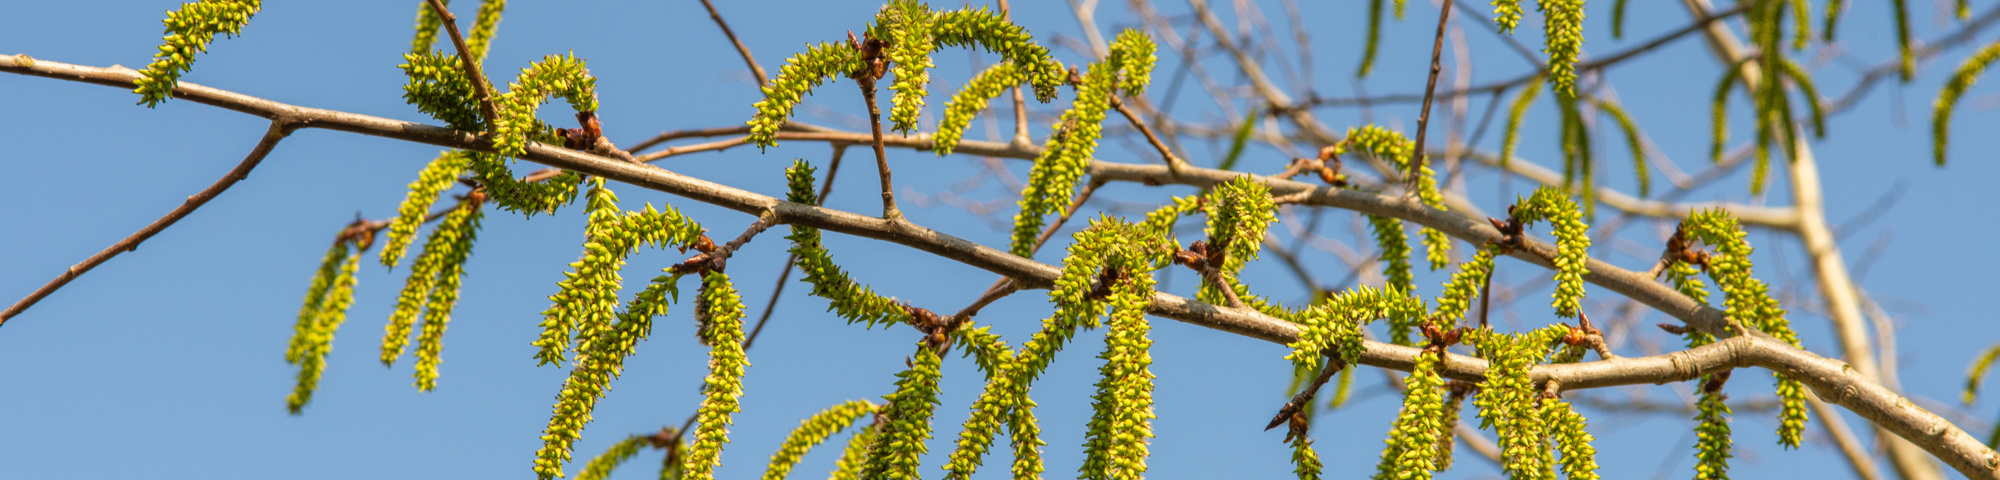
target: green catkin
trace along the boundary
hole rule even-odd
[[[361,251],[350,251],[348,241],[335,244],[328,252],[309,290],[286,355],[287,362],[300,366],[295,387],[286,400],[288,411],[297,416],[310,401],[325,367],[325,357],[329,353],[335,332],[346,317],[346,312],[351,303]]]
[[[1381,251],[1380,259],[1384,264],[1385,286],[1404,291],[1413,291],[1413,280],[1409,258],[1411,253],[1402,220],[1392,217],[1368,215],[1367,220],[1370,226],[1373,237]]]
[[[499,118],[493,123],[495,151],[503,157],[516,158],[526,155],[527,143],[546,129],[536,116],[540,106],[552,96],[562,96],[576,112],[595,112],[598,108],[598,101],[594,89],[595,77],[589,74],[585,61],[571,54],[558,56],[552,54],[522,70],[515,82],[509,84],[509,91],[494,99]]]
[[[1407,390],[1403,406],[1391,431],[1385,441],[1388,445],[1382,456],[1375,479],[1430,479],[1434,471],[1438,470],[1438,441],[1443,429],[1444,382],[1437,372],[1443,355],[1426,352],[1418,354],[1411,375],[1405,378]]]
[[[1088,424],[1085,444],[1086,456],[1080,477],[1096,480],[1138,480],[1147,472],[1148,442],[1152,436],[1154,376],[1151,371],[1149,324],[1146,319],[1145,310],[1154,291],[1154,282],[1150,273],[1130,275],[1129,279],[1112,287],[1106,349],[1099,357],[1105,361],[1093,400],[1094,415]]]
[[[420,172],[418,179],[409,184],[409,192],[398,208],[398,214],[388,227],[388,238],[380,254],[381,263],[386,267],[393,268],[405,254],[418,228],[442,192],[456,183],[457,178],[466,168],[465,157],[450,151],[442,153]]]
[[[632,435],[610,446],[606,451],[589,461],[581,472],[576,476],[576,480],[606,480],[616,468],[637,454],[641,448],[647,445],[649,437],[644,435]]]
[[[977,46],[988,52],[1001,54],[1004,59],[1022,67],[1039,101],[1045,103],[1054,99],[1058,88],[1066,78],[1067,72],[1061,63],[1054,60],[1047,48],[1035,43],[1025,28],[1010,22],[984,7],[968,9],[938,12],[935,16],[935,37],[939,45],[970,48]],[[1137,76],[1145,76],[1150,69],[1149,60],[1144,67],[1133,72]],[[1114,41],[1113,48],[1115,56],[1118,42]],[[1127,95],[1137,95],[1138,91],[1128,91]],[[1137,85],[1143,86],[1143,79]]]
[[[1102,123],[1113,96],[1121,89],[1143,88],[1145,82],[1131,78],[1148,74],[1156,57],[1153,51],[1156,47],[1140,33],[1127,29],[1112,45],[1112,53],[1105,60],[1090,64],[1077,88],[1077,98],[1054,126],[1041,156],[1036,159],[1020,201],[1021,209],[1015,219],[1010,252],[1026,258],[1048,215],[1059,212],[1072,201],[1077,182],[1082,178],[1102,134]]]
[[[410,80],[404,87],[404,97],[407,103],[417,106],[418,110],[439,120],[456,129],[472,131],[484,130],[486,125],[478,104],[476,88],[462,68],[462,64],[456,54],[440,53],[426,50],[403,55],[405,62],[399,66]]]
[[[1727,122],[1727,99],[1735,84],[1741,77],[1742,66],[1753,59],[1745,59],[1737,62],[1724,70],[1723,76],[1717,83],[1711,100],[1712,134],[1713,142],[1711,143],[1710,156],[1712,164],[1721,164],[1726,141],[1728,137]]]
[[[1523,122],[1525,114],[1538,95],[1544,83],[1544,78],[1538,76],[1528,84],[1510,105],[1507,121],[1503,130],[1501,150],[1499,154],[1499,162],[1503,168],[1509,164],[1518,143],[1519,129]]]
[[[1718,392],[1703,392],[1698,400],[1695,432],[1697,436],[1695,476],[1696,480],[1728,480],[1728,459],[1733,456],[1733,449],[1729,421],[1732,414],[1731,410],[1724,402],[1725,396]]]
[[[1544,219],[1551,223],[1557,240],[1557,253],[1553,260],[1558,272],[1555,278],[1558,284],[1552,305],[1559,316],[1575,318],[1581,314],[1581,301],[1585,294],[1583,276],[1588,274],[1588,251],[1591,241],[1588,235],[1588,226],[1582,220],[1582,214],[1577,205],[1563,189],[1545,186],[1536,190],[1531,197],[1517,200],[1514,216],[1526,225]]]
[[[1970,366],[1968,370],[1966,385],[1962,394],[1962,402],[1968,405],[1973,403],[1980,388],[1983,378],[1996,359],[2000,359],[2000,344],[1996,344],[1983,351]]]
[[[1683,226],[1691,236],[1716,249],[1709,262],[1708,274],[1722,290],[1728,316],[1794,347],[1801,346],[1777,300],[1771,297],[1766,284],[1752,275],[1750,257],[1752,250],[1745,238],[1747,234],[1733,217],[1723,210],[1695,211],[1683,222]],[[1803,385],[1796,379],[1774,373],[1777,378],[1777,393],[1781,400],[1779,436],[1780,444],[1795,449],[1802,440],[1806,415]]]
[[[1459,269],[1444,285],[1444,289],[1437,298],[1436,316],[1440,322],[1449,322],[1454,325],[1465,318],[1471,307],[1472,302],[1478,295],[1483,286],[1488,282],[1492,272],[1494,258],[1498,252],[1496,246],[1489,246],[1479,250],[1471,259],[1459,265]]]
[[[1498,431],[1503,454],[1503,469],[1513,478],[1553,479],[1555,474],[1544,425],[1532,409],[1537,395],[1528,374],[1540,356],[1537,350],[1546,343],[1539,337],[1544,330],[1511,335],[1495,333],[1489,329],[1472,330],[1469,340],[1488,361],[1487,379],[1480,384],[1475,403],[1479,408],[1483,428],[1490,426]]]
[[[915,130],[927,95],[926,87],[929,81],[928,70],[934,66],[930,55],[938,46],[935,36],[933,14],[927,4],[912,0],[892,0],[882,8],[876,19],[876,24],[869,29],[867,36],[887,42],[886,54],[892,65],[891,69],[895,77],[889,88],[895,92],[890,113],[892,130],[906,132]]]
[[[746,123],[750,126],[749,141],[762,148],[776,145],[775,135],[791,115],[795,107],[803,101],[803,96],[829,79],[837,79],[865,68],[858,53],[847,45],[829,42],[809,46],[808,51],[791,56],[763,92],[763,99],[754,104],[757,113]]]
[[[544,311],[543,332],[533,344],[538,348],[536,358],[542,364],[560,364],[572,342],[581,342],[594,338],[597,333],[611,325],[622,282],[619,272],[626,257],[640,247],[648,245],[660,248],[691,245],[702,236],[703,229],[671,207],[659,211],[649,204],[641,211],[625,213],[614,221],[594,222],[593,234],[585,241],[582,258],[571,264],[573,268],[558,285],[559,291],[550,297],[552,306]],[[609,195],[600,183],[593,188],[594,196]]]
[[[1811,31],[1811,21],[1809,7],[1805,0],[1789,0],[1787,7],[1792,11],[1795,28],[1795,34],[1793,44],[1793,50],[1802,51],[1808,46],[1812,36]]]
[[[829,480],[860,480],[863,469],[867,462],[869,449],[877,435],[880,424],[872,423],[851,437],[841,456],[836,462],[834,471],[830,473]]]
[[[1611,25],[1612,35],[1614,39],[1622,39],[1626,8],[1629,0],[1614,0]]]
[[[1825,132],[1825,116],[1816,87],[1810,75],[1800,66],[1796,62],[1787,61],[1780,63],[1786,78],[1790,79],[1799,89],[1801,94],[1806,100],[1809,107],[1810,119],[1815,136],[1823,139]]]
[[[410,53],[424,53],[432,51],[440,29],[442,22],[435,9],[426,1],[419,3],[414,36],[411,46]],[[448,6],[450,0],[442,0],[441,3]]]
[[[1371,73],[1379,43],[1384,6],[1384,0],[1369,0],[1368,26],[1363,48],[1361,62],[1356,72],[1356,78],[1365,78]]]
[[[1845,0],[1829,0],[1827,3],[1824,18],[1824,26],[1822,29],[1822,41],[1830,43],[1835,39],[1835,29],[1839,19],[1845,8]]]
[[[1344,292],[1335,294],[1298,315],[1299,337],[1287,347],[1292,350],[1286,357],[1299,371],[1316,371],[1321,368],[1324,356],[1331,355],[1348,365],[1357,364],[1364,344],[1360,325],[1378,319],[1389,319],[1392,325],[1405,325],[1414,323],[1425,317],[1426,309],[1421,299],[1406,292],[1362,286]]]
[[[1560,466],[1565,478],[1572,480],[1595,480],[1600,478],[1597,473],[1598,466],[1595,460],[1596,451],[1592,443],[1595,437],[1586,431],[1586,419],[1568,403],[1557,399],[1544,399],[1540,408],[1541,419],[1551,429],[1548,433],[1561,453]]]
[[[879,324],[892,325],[909,322],[909,312],[894,299],[878,295],[869,287],[855,281],[831,259],[830,254],[822,245],[820,231],[816,228],[792,224],[790,233],[786,238],[794,244],[790,251],[798,257],[797,264],[805,276],[800,280],[812,285],[812,295],[830,300],[828,310],[852,323],[861,322],[871,329]],[[788,201],[809,205],[817,205],[817,196],[814,192],[813,167],[802,160],[795,160],[794,165],[787,169]]]
[[[793,430],[781,444],[778,451],[773,455],[761,480],[784,480],[800,460],[814,447],[845,428],[860,417],[876,411],[876,405],[866,400],[853,400],[826,409],[800,422],[800,426]]]
[[[506,6],[506,0],[484,0],[476,15],[474,25],[466,38],[467,48],[470,52],[475,62],[482,61],[488,50]]]
[[[435,390],[441,351],[441,341],[458,298],[465,261],[469,258],[483,215],[480,202],[469,202],[460,205],[443,220],[426,245],[426,255],[434,247],[443,249],[436,263],[436,277],[428,294],[416,351],[417,361],[414,374],[419,391]]]
[[[873,442],[862,477],[866,479],[885,479],[906,480],[919,478],[918,470],[920,457],[928,451],[926,443],[931,437],[931,419],[938,400],[941,360],[936,350],[919,341],[916,353],[909,369],[898,374],[897,391],[884,397],[885,404],[882,408],[885,421]]]
[[[998,96],[1008,87],[1019,86],[1028,80],[1012,62],[1000,62],[989,67],[973,77],[962,88],[947,104],[944,115],[933,138],[933,151],[940,157],[951,154],[972,120],[985,110],[992,99]]]
[[[712,347],[710,358],[711,373],[705,380],[705,398],[698,410],[695,442],[687,450],[683,464],[688,478],[706,480],[713,479],[713,469],[721,463],[720,452],[728,440],[728,427],[732,422],[732,415],[740,410],[739,400],[742,394],[744,370],[749,366],[743,347],[744,333],[742,328],[743,306],[727,275],[720,272],[706,273],[697,306],[703,320],[699,333],[703,341]]]
[[[544,445],[537,454],[536,471],[544,475],[560,475],[561,465],[570,459],[572,443],[580,438],[584,426],[590,422],[595,403],[608,391],[610,381],[621,374],[624,359],[632,354],[638,342],[649,336],[654,318],[666,315],[671,299],[678,297],[677,283],[679,275],[658,277],[637,295],[619,315],[618,323],[588,341],[579,349],[576,363],[558,395],[549,424],[543,434]]]
[[[1363,151],[1377,158],[1393,164],[1398,171],[1411,172],[1417,145],[1401,134],[1372,124],[1361,127],[1348,129],[1346,140],[1336,145],[1336,153],[1345,153],[1351,149]],[[1442,268],[1449,263],[1450,238],[1440,231],[1423,226],[1419,231],[1426,249],[1426,256],[1432,271]],[[1419,178],[1417,196],[1426,206],[1441,210],[1445,209],[1442,195],[1438,190],[1435,172],[1426,164],[1414,169]]]
[[[1293,441],[1294,450],[1292,462],[1296,465],[1295,472],[1300,480],[1319,480],[1323,466],[1316,453],[1312,448],[1312,439],[1302,437]]]
[[[1521,0],[1492,0],[1491,4],[1495,7],[1495,21],[1500,27],[1502,33],[1511,33],[1517,27],[1522,16],[1522,11],[1520,6]]]
[[[998,366],[977,400],[945,468],[950,479],[968,479],[979,467],[1001,421],[1005,421],[1014,442],[1016,478],[1035,478],[1042,472],[1039,432],[1032,411],[1034,403],[1028,396],[1033,383],[1080,328],[1095,327],[1108,304],[1133,301],[1129,298],[1140,295],[1123,290],[1113,290],[1118,298],[1094,299],[1089,295],[1100,272],[1111,265],[1124,270],[1129,277],[1145,279],[1128,283],[1143,283],[1149,293],[1151,288],[1150,272],[1155,269],[1154,259],[1163,257],[1171,242],[1118,219],[1100,218],[1076,234],[1063,263],[1063,273],[1050,291],[1050,300],[1059,307],[1056,313],[1044,321],[1044,328],[1029,339],[1013,357],[1013,361]]]
[[[1549,76],[1553,83],[1552,90],[1560,95],[1574,96],[1576,76],[1575,65],[1584,41],[1582,30],[1584,15],[1584,2],[1580,0],[1539,0],[1536,7],[1544,14],[1546,43],[1544,51],[1549,55],[1548,64]]]
[[[217,33],[232,37],[239,34],[261,7],[260,0],[205,0],[192,3],[183,3],[179,10],[171,11],[163,21],[166,35],[153,60],[140,74],[140,78],[136,79],[134,92],[141,95],[140,103],[152,108],[170,98],[182,74],[191,71],[195,55],[205,52]]]
[[[1934,162],[1940,167],[1945,164],[1949,131],[1949,123],[1959,99],[1978,79],[1986,68],[2000,58],[2000,41],[1996,41],[1983,47],[1958,66],[1954,73],[1941,90],[1935,101],[1932,125]]]
[[[1647,163],[1641,133],[1635,122],[1621,105],[1601,99],[1593,98],[1591,103],[1601,111],[1611,116],[1617,124],[1625,137],[1628,150],[1632,153],[1639,195],[1644,198],[1650,195],[1650,170]]]
[[[1442,416],[1435,445],[1437,459],[1435,471],[1446,471],[1452,468],[1453,462],[1456,429],[1459,424],[1460,414],[1465,396],[1453,394],[1447,396],[1441,412]]]
[[[1901,61],[1899,72],[1900,80],[1904,83],[1910,82],[1914,75],[1915,61],[1912,43],[1910,22],[1906,0],[1891,0],[1890,5],[1893,10],[1896,38]]]

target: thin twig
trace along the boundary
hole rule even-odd
[[[1420,180],[1426,177],[1421,173],[1427,160],[1426,136],[1430,113],[1437,82],[1441,69],[1440,59],[1448,21],[1453,3],[1449,1],[1442,1],[1440,17],[1437,24],[1426,87],[1418,122],[1418,129],[1415,141],[1416,149],[1416,157],[1405,174],[1407,180],[1406,191],[1411,195],[1417,195],[1420,190]]]
[[[1117,96],[1113,95],[1110,100],[1110,104],[1128,120],[1148,141],[1162,156],[1163,161],[1173,170],[1178,171],[1184,161],[1174,154],[1148,126],[1133,112]]]
[[[183,204],[143,228],[67,269],[52,280],[12,305],[0,313],[0,326],[81,275],[122,253],[135,250],[141,243],[171,226],[248,176],[283,138],[289,135],[297,125],[288,117],[279,117],[272,121],[267,131],[246,157],[228,173],[203,190],[186,198]]]
[[[440,0],[428,0],[429,4],[438,15],[448,32],[454,46],[459,54],[461,64],[474,86],[476,95],[490,132],[497,125],[498,112],[492,98],[489,83],[474,59],[456,24],[456,18]]]
[[[864,49],[866,61],[873,64],[869,71],[855,77],[854,80],[861,90],[867,107],[872,135],[871,141],[879,173],[883,208],[882,218],[894,220],[903,218],[894,199],[890,168],[887,162],[882,130],[881,113],[877,100],[876,83],[883,71],[879,40],[868,39],[865,48],[862,43],[855,42],[850,33],[850,42],[855,43],[855,47]]]
[[[751,70],[760,88],[767,88],[769,81],[764,70],[754,58],[751,52],[736,36],[709,0],[701,0],[711,17],[735,47]]]

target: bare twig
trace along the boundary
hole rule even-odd
[[[1111,98],[1110,104],[1127,119],[1129,123],[1139,130],[1148,141],[1162,156],[1162,160],[1171,168],[1177,171],[1185,162],[1172,152],[1150,128],[1114,94]]]
[[[734,46],[751,70],[760,88],[768,87],[769,80],[764,70],[754,58],[751,52],[736,36],[709,0],[700,0],[711,17]]]
[[[1426,87],[1418,123],[1418,129],[1415,141],[1415,158],[1405,175],[1407,179],[1406,191],[1411,195],[1417,195],[1421,179],[1425,177],[1422,173],[1427,157],[1426,137],[1432,102],[1441,68],[1440,60],[1447,26],[1453,3],[1449,1],[1443,1],[1440,9],[1441,13],[1437,24]]]
[[[490,131],[498,122],[498,112],[493,101],[489,83],[462,36],[456,22],[456,18],[440,0],[428,0],[429,4],[438,15],[449,34],[451,40],[460,57],[462,66],[474,87],[479,104]]]
[[[273,120],[264,135],[245,158],[229,172],[205,189],[186,198],[183,204],[143,228],[67,269],[52,280],[12,305],[0,313],[0,326],[81,275],[122,253],[135,250],[141,243],[171,226],[245,178],[298,124],[290,118],[278,117]]]
[[[884,73],[883,45],[879,40],[870,38],[863,41],[857,41],[850,32],[849,42],[856,48],[862,50],[864,62],[870,64],[868,71],[854,77],[856,83],[862,91],[868,112],[872,135],[870,144],[873,148],[879,173],[883,207],[882,218],[895,220],[903,218],[894,199],[890,168],[887,162],[880,116],[881,111],[877,101],[877,81]]]

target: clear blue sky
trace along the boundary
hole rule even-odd
[[[300,130],[283,143],[250,178],[167,232],[81,278],[0,330],[0,478],[525,478],[565,370],[535,367],[530,354],[546,298],[578,251],[582,220],[575,210],[529,220],[497,213],[485,223],[446,342],[438,391],[416,392],[407,359],[386,370],[376,360],[381,330],[406,271],[363,267],[357,296],[315,400],[300,417],[282,407],[295,370],[281,356],[310,275],[333,234],[357,213],[384,219],[437,148],[323,130]],[[1829,220],[1842,227],[1900,184],[1907,187],[1885,216],[1843,231],[1842,245],[1861,282],[1895,315],[1904,387],[1926,407],[1956,406],[1965,366],[1977,350],[2000,339],[1990,304],[1994,205],[2000,205],[1996,90],[1975,87],[1954,126],[1953,164],[1944,170],[1930,166],[1928,107],[1944,75],[1969,51],[1961,47],[1909,85],[1884,84],[1815,144],[1826,180]],[[0,296],[11,302],[72,264],[150,222],[236,164],[264,130],[262,119],[179,100],[146,110],[129,91],[50,79],[0,75],[0,161],[13,179],[1,193]],[[758,97],[747,70],[695,0],[665,2],[513,2],[486,66],[498,81],[545,54],[574,51],[595,72],[608,135],[626,145],[665,130],[740,125]],[[240,38],[217,41],[184,80],[293,104],[435,123],[401,100],[400,54],[407,50],[416,2],[269,2]],[[1150,475],[1157,479],[1290,477],[1289,448],[1261,426],[1284,399],[1290,368],[1282,347],[1155,318],[1157,424]],[[793,284],[756,349],[720,477],[752,478],[798,419],[843,400],[886,395],[916,335],[845,325]],[[177,1],[13,2],[0,35],[0,51],[83,65],[143,67],[160,41],[160,19]],[[678,424],[695,408],[706,361],[685,308],[675,308],[632,359],[577,447],[585,459],[626,435]],[[1700,169],[1708,146],[1707,99],[1720,69],[1692,37],[1608,72],[1627,105],[1661,149],[1686,169]],[[995,276],[898,246],[829,234],[827,244],[858,278],[887,294],[950,312],[974,298]],[[868,22],[876,2],[738,2],[717,5],[769,70],[810,42],[838,39]],[[1588,410],[1607,478],[1691,477],[1690,423],[1677,415],[1619,417]],[[1034,390],[1047,443],[1048,478],[1067,478],[1077,466],[1102,336],[1089,333],[1068,349]],[[1314,433],[1330,479],[1371,473],[1398,400],[1366,369],[1351,407],[1319,416]],[[990,217],[916,201],[981,172],[979,159],[892,151],[906,212],[927,226],[994,246],[1007,235]],[[1739,479],[1845,474],[1845,463],[1821,440],[1793,453],[1776,448],[1774,412],[1740,412],[1736,421]],[[1311,28],[1315,88],[1325,97],[1352,95],[1366,8],[1298,2]],[[770,195],[782,192],[781,170],[796,156],[824,163],[828,147],[792,141],[762,154],[749,148],[672,158],[659,166]],[[1837,356],[1797,241],[1758,230],[1758,274],[1783,292],[1808,349]],[[1427,2],[1410,2],[1409,20],[1387,23],[1375,75],[1361,85],[1373,93],[1418,93],[1436,10]],[[1841,27],[1842,55],[1818,66],[1822,92],[1844,92],[1854,81],[1849,64],[1874,65],[1892,54],[1886,2],[1859,2]],[[1670,2],[1633,2],[1625,41],[1609,38],[1610,1],[1591,2],[1585,51],[1604,54],[1678,27],[1689,17]],[[926,474],[935,476],[981,383],[969,360],[949,358]],[[768,296],[786,246],[775,232],[758,239],[730,264],[754,316]],[[1017,19],[1050,45],[1074,45],[1081,32],[1063,1],[1016,1]],[[1018,343],[1049,311],[1041,291],[1003,299],[978,319]],[[672,203],[726,238],[749,222],[743,215],[635,188],[620,188],[626,207]],[[1476,82],[1513,77],[1528,67],[1483,28],[1468,26]],[[826,86],[801,113],[806,121],[847,128],[862,111],[850,85]],[[1554,110],[1544,103],[1531,112],[1519,155],[1556,165]],[[845,168],[829,206],[871,213],[875,180],[860,161]],[[1627,231],[1634,247],[1596,253],[1628,269],[1643,269],[1664,234],[1648,223]],[[974,54],[939,53],[933,109],[968,75]],[[1604,183],[1630,187],[1631,171],[1621,141],[1603,127]],[[1301,300],[1284,269],[1265,263],[1245,277],[1282,301]],[[1224,112],[1191,83],[1177,101],[1180,117],[1219,124]],[[1491,212],[1512,198],[1491,171],[1473,169],[1472,199]],[[1954,26],[1929,2],[1910,2],[1919,39]],[[1739,174],[1693,197],[1755,203]],[[632,257],[626,277],[643,278],[681,255],[649,251]],[[1137,22],[1121,2],[1104,2],[1097,19],[1108,35]],[[1951,419],[1983,436],[1996,411],[1990,399]],[[1143,143],[1111,141],[1098,154],[1109,161],[1145,162]],[[1492,465],[1462,451],[1449,477],[1495,478]],[[837,457],[838,445],[808,455],[795,478],[819,478]],[[1275,149],[1255,148],[1240,168],[1275,173],[1286,161]],[[1377,122],[1413,129],[1414,104],[1369,111]],[[1738,400],[1770,395],[1762,372],[1730,384]],[[1517,283],[1549,272],[1506,259],[1496,279]],[[1524,294],[1521,326],[1541,326],[1544,291]],[[648,451],[616,478],[651,478],[660,459]],[[1321,118],[1337,128],[1362,123],[1355,109],[1326,109]],[[1135,185],[1113,185],[1109,198],[1155,200],[1159,195]],[[1329,284],[1348,272],[1323,253],[1314,266]],[[1220,150],[1190,139],[1188,157],[1211,166]],[[1152,94],[1157,103],[1177,60],[1164,54]],[[1281,36],[1290,36],[1280,3],[1260,2]],[[1539,17],[1530,11],[1517,40],[1539,45]],[[1005,453],[990,458],[981,478],[1004,478]],[[1592,311],[1609,311],[1616,296],[1593,287]],[[1204,64],[1225,82],[1238,82],[1218,57]],[[964,195],[979,201],[1004,197],[989,184]],[[1345,215],[1331,215],[1324,234],[1345,233]],[[1191,278],[1180,274],[1164,286],[1187,295]],[[1640,389],[1655,400],[1678,401],[1672,389]],[[1443,276],[1425,274],[1418,281],[1432,295]],[[567,113],[556,103],[545,117],[567,126]],[[1084,55],[1059,46],[1057,57],[1078,64]],[[1498,148],[1496,124],[1479,147]],[[1673,321],[1650,312],[1641,324]],[[1790,203],[1780,188],[1768,203]],[[1474,122],[1487,98],[1473,99]]]

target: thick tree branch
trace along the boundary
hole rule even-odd
[[[1536,367],[1531,374],[1538,384],[1554,380],[1565,390],[1690,380],[1708,372],[1751,366],[1772,369],[1802,381],[1828,402],[1841,405],[1934,454],[1968,477],[2000,479],[2000,456],[1951,423],[1853,371],[1848,365],[1761,336],[1747,335],[1672,354]],[[1022,288],[1048,288],[1060,274],[1060,269],[906,222],[792,203],[654,167],[531,142],[524,160],[597,176],[771,219],[768,224],[798,224],[899,244],[1010,277]],[[475,133],[358,114],[295,106],[183,82],[174,90],[175,97],[293,123],[299,127],[321,128],[456,148],[491,151],[491,142]],[[1500,235],[1492,227],[1406,199],[1267,179],[1275,195],[1310,190],[1307,202],[1396,217],[1433,227],[1478,244]],[[1154,315],[1283,344],[1297,339],[1297,325],[1247,309],[1220,307],[1165,293],[1155,293],[1147,310]],[[1592,259],[1587,280],[1652,306],[1704,330],[1727,333],[1721,312],[1679,295],[1639,274]],[[0,55],[0,71],[130,88],[139,75],[130,70],[86,67]],[[1213,185],[1241,173],[1189,168],[1175,181],[1166,167],[1092,162],[1090,176],[1107,180]],[[1412,369],[1416,348],[1365,341],[1360,364],[1403,370]],[[1452,355],[1441,374],[1454,380],[1481,381],[1487,363],[1481,359]],[[1515,256],[1543,266],[1555,247],[1532,241]]]

